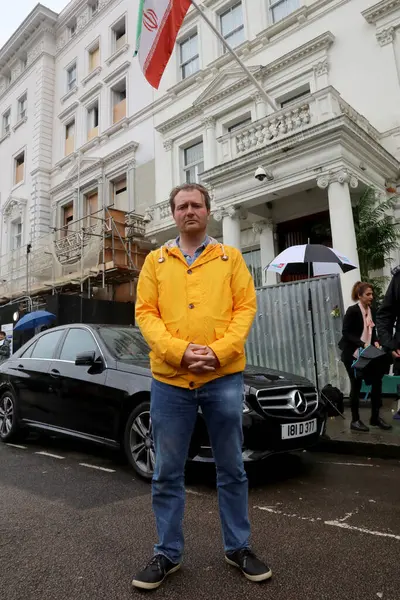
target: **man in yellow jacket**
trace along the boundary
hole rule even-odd
[[[184,543],[182,527],[184,508],[184,469],[200,405],[208,429],[217,471],[218,497],[226,562],[240,569],[249,580],[259,582],[271,577],[271,571],[251,550],[249,545],[250,529],[248,517],[248,485],[242,457],[243,372],[245,365],[245,343],[256,312],[256,296],[252,278],[239,250],[226,246],[207,236],[206,230],[210,214],[210,199],[207,189],[197,184],[184,184],[171,191],[170,205],[180,236],[148,255],[139,277],[136,306],[136,321],[149,345],[153,380],[151,394],[151,417],[156,460],[152,492],[153,504],[159,539],[154,556],[148,564],[132,581],[132,586],[149,590],[159,587],[166,576],[178,570],[181,564]]]

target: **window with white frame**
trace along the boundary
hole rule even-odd
[[[113,50],[115,52],[122,48],[126,43],[126,20],[124,15],[112,28],[112,32]]]
[[[270,9],[272,17],[272,22],[276,23],[280,21],[288,16],[293,12],[299,8],[301,4],[301,0],[269,0],[270,4]]]
[[[183,162],[184,164],[183,168],[185,175],[185,181],[188,183],[195,183],[199,181],[199,176],[204,170],[204,158],[203,143],[202,141],[188,147],[183,150]]]
[[[199,70],[199,59],[198,36],[197,32],[191,35],[185,39],[179,44],[180,48],[180,62],[181,78],[185,79]]]
[[[24,94],[23,96],[19,98],[18,103],[18,120],[20,120],[24,119],[27,115],[27,94]]]
[[[69,37],[71,38],[75,36],[77,27],[77,19],[75,18],[73,18],[68,24],[67,28],[68,30]]]
[[[15,168],[14,181],[15,185],[19,184],[19,183],[23,182],[24,178],[25,166],[25,153],[24,151],[17,155],[14,160],[15,164]]]
[[[310,84],[305,84],[281,96],[277,101],[281,108],[283,108],[291,103],[295,102],[301,98],[310,94]]]
[[[262,287],[263,283],[262,278],[261,251],[258,249],[246,252],[243,252],[243,257],[253,278],[254,283],[256,287]]]
[[[70,66],[67,70],[67,90],[70,91],[76,87],[77,81],[77,66],[75,62],[74,64]]]
[[[113,112],[112,119],[114,124],[121,120],[127,115],[126,99],[126,80],[125,78],[113,86],[111,90],[112,96],[112,104]]]
[[[99,1],[97,0],[91,0],[89,3],[89,7],[90,13],[92,17],[96,15],[99,9]]]
[[[118,210],[127,211],[129,207],[128,199],[127,180],[126,174],[112,182],[112,192],[113,202],[114,208]]]
[[[89,73],[93,72],[96,68],[100,66],[100,49],[98,41],[95,45],[90,48],[88,52],[89,66]]]
[[[11,250],[13,251],[17,250],[22,247],[22,223],[20,218],[19,220],[15,221],[12,223],[11,234]]]
[[[226,10],[220,14],[220,29],[223,36],[231,47],[235,47],[242,43],[245,39],[243,12],[242,3],[238,2],[233,4]]]
[[[97,136],[98,136],[99,116],[99,103],[98,99],[88,107],[87,112],[87,139],[90,140]]]
[[[232,124],[227,127],[227,131],[230,133],[235,131],[246,125],[252,124],[252,120],[250,116],[243,118]]]
[[[73,152],[74,152],[75,146],[75,119],[70,121],[66,124],[65,129],[65,141],[64,152],[65,156],[67,156]]]
[[[2,123],[2,132],[3,136],[8,134],[10,132],[11,120],[11,109],[9,109],[3,114]]]

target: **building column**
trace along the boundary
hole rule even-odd
[[[240,220],[242,216],[239,209],[232,206],[226,209],[217,210],[214,214],[214,219],[218,222],[222,222],[223,244],[235,247],[240,250],[241,248],[241,229]]]
[[[163,181],[163,186],[167,190],[171,190],[174,186],[174,172],[173,149],[173,140],[164,140],[163,144],[166,155],[166,163],[168,167],[166,171],[168,174],[169,178]]]
[[[136,206],[135,183],[135,161],[130,161],[127,166],[127,180],[128,202],[128,212],[135,211]]]
[[[97,211],[99,211],[103,208],[104,204],[104,186],[103,177],[99,177],[97,183],[97,193],[98,197],[97,206]],[[95,216],[100,218],[101,215],[99,213]]]
[[[251,96],[255,103],[256,115],[256,120],[258,120],[262,119],[267,116],[267,107],[266,103],[264,99],[259,92],[256,93]]]
[[[203,120],[203,125],[205,129],[204,159],[204,170],[210,169],[216,166],[217,163],[216,130],[215,126],[216,122],[214,117],[208,117]]]
[[[274,229],[272,219],[266,220],[253,224],[253,231],[259,235],[261,262],[262,274],[262,280],[265,285],[275,285],[277,282],[277,277],[276,273],[265,270],[275,257]]]
[[[341,253],[351,261],[358,266],[359,262],[350,192],[350,188],[358,188],[358,179],[347,171],[343,169],[335,173],[330,173],[320,176],[317,181],[318,188],[327,189],[328,195],[332,242],[333,248]],[[341,280],[343,300],[345,308],[351,304],[351,291],[354,283],[360,280],[360,272],[358,268],[345,274],[341,274]]]

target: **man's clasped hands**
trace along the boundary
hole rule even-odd
[[[196,344],[190,343],[187,348],[183,356],[181,364],[183,367],[194,373],[199,374],[214,371],[219,367],[219,362],[217,357],[210,347]]]

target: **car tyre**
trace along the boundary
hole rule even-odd
[[[124,438],[124,450],[129,462],[138,475],[147,480],[151,480],[153,475],[155,463],[155,454],[152,436],[151,420],[150,415],[150,401],[144,401],[134,408],[130,414],[125,427]]]
[[[17,415],[17,404],[15,396],[11,391],[5,391],[0,398],[0,440],[5,443],[10,442],[16,439],[20,431],[20,428]]]

